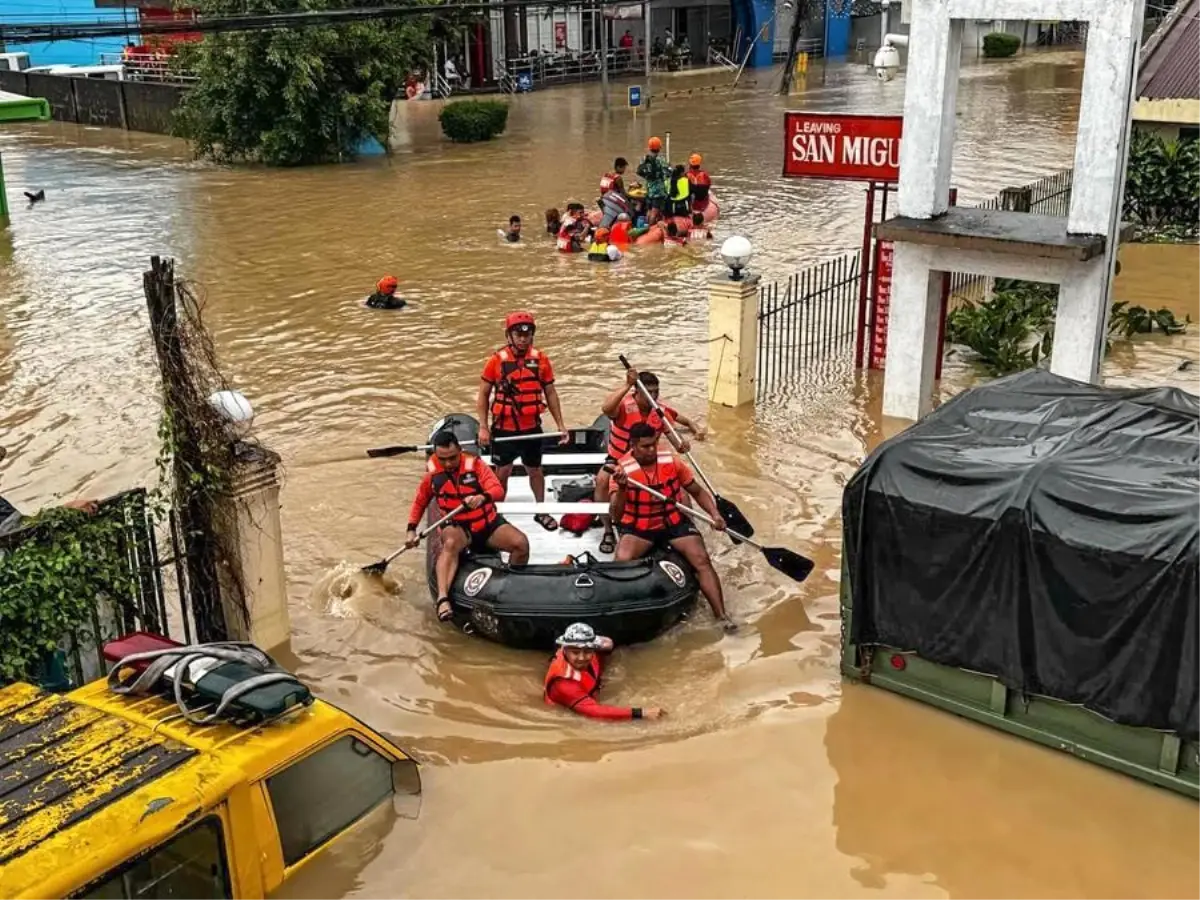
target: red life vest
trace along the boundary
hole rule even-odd
[[[623,221],[618,221],[613,226],[610,232],[610,243],[620,247],[624,247],[628,245],[630,241],[629,233],[630,223]]]
[[[452,511],[470,496],[482,494],[488,499],[477,509],[468,509],[454,517],[453,522],[463,526],[473,533],[481,531],[495,521],[498,514],[494,503],[480,485],[476,467],[486,465],[471,454],[462,453],[457,470],[448,472],[433,456],[426,463],[436,502],[443,515]]]
[[[615,173],[607,173],[601,178],[599,183],[601,196],[602,196],[613,188],[620,176]]]
[[[693,187],[698,186],[711,187],[711,179],[707,172],[702,169],[689,169],[686,174],[689,181]]]
[[[550,689],[556,681],[563,680],[580,682],[587,696],[592,696],[600,689],[602,674],[602,665],[599,654],[594,655],[586,671],[575,669],[566,661],[563,648],[559,648],[550,664],[544,680],[544,699],[547,704],[555,705],[550,696]]]
[[[626,495],[625,504],[619,525],[623,527],[645,532],[655,532],[680,523],[684,517],[675,505],[663,502],[641,489],[633,486],[632,481],[638,481],[670,499],[682,496],[683,490],[674,456],[668,452],[659,452],[654,466],[647,472],[629,452],[619,459],[618,463],[632,482],[625,487]]]
[[[572,239],[577,236],[577,227],[579,224],[579,220],[572,217],[567,217],[563,221],[557,236],[556,243],[557,249],[562,252],[576,252],[580,249]]]
[[[617,416],[611,420],[609,445],[607,451],[608,455],[614,459],[619,459],[629,451],[629,433],[634,424],[645,421],[660,435],[667,429],[663,419],[656,410],[651,409],[648,416],[643,416],[633,394],[629,393],[624,397]],[[663,407],[668,417],[673,421],[675,416],[673,409]]]
[[[545,407],[543,386],[540,377],[540,363],[543,356],[537,348],[532,348],[522,357],[518,357],[510,345],[495,352],[500,360],[501,378],[494,388],[491,412],[494,427],[504,431],[528,430],[537,427]]]

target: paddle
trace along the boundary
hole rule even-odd
[[[752,536],[755,532],[754,527],[736,505],[731,501],[717,493],[713,485],[689,451],[684,455],[709,491],[713,494],[719,513],[731,527],[728,533],[735,544],[741,539],[740,535]],[[638,388],[654,410],[658,412],[662,420],[675,442],[680,443],[682,439],[664,412],[639,378],[635,381]],[[633,368],[624,355],[619,355],[619,359],[627,371]]]
[[[362,567],[362,572],[369,574],[383,574],[392,561],[410,549],[407,543],[390,555],[372,564]],[[448,521],[466,508],[466,503],[460,505],[443,517],[419,532],[417,539],[418,543],[434,530]]]
[[[368,449],[366,453],[367,457],[372,458],[390,457],[418,451],[428,451],[434,449],[432,444],[424,445],[398,445]],[[512,441],[526,441],[536,438],[556,438],[561,437],[567,432],[552,432],[536,435],[522,435],[493,439],[492,444]],[[475,440],[460,441],[460,445],[471,445],[478,444]]]
[[[734,535],[727,529],[731,537],[735,537],[761,551],[768,564],[797,582],[803,582],[809,575],[815,566],[813,561],[791,550],[781,547],[766,547],[742,534]],[[705,522],[711,526],[714,522],[708,515],[685,505],[680,504],[640,482],[630,479],[628,483],[645,491],[659,500],[673,504],[680,512]]]

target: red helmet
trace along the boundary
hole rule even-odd
[[[529,326],[531,330],[536,330],[536,323],[533,315],[526,311],[516,311],[511,313],[506,317],[504,326],[506,334],[518,326],[523,325]]]

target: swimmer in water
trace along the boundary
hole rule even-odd
[[[398,287],[398,281],[394,276],[386,275],[377,282],[376,291],[367,297],[364,305],[373,309],[403,309],[407,304],[405,299],[396,295],[396,291]]]
[[[552,660],[544,680],[544,701],[550,705],[558,705],[589,718],[616,720],[647,719],[660,719],[666,712],[657,707],[622,707],[602,705],[594,697],[600,687],[605,656],[613,650],[613,643],[610,638],[597,635],[592,627],[584,623],[573,623],[557,640],[559,648]]]
[[[515,214],[510,217],[507,230],[499,230],[499,234],[506,242],[513,243],[519,242],[521,238],[521,221],[520,216]]]

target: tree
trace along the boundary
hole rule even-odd
[[[421,17],[251,32],[216,33],[182,49],[180,64],[199,76],[176,112],[175,131],[190,141],[197,154],[220,161],[256,161],[280,167],[349,160],[366,137],[374,137],[386,147],[391,103],[400,93],[405,77],[422,63],[429,49],[430,17]],[[373,5],[361,2],[330,0],[194,0],[188,5],[202,15],[260,14]]]

